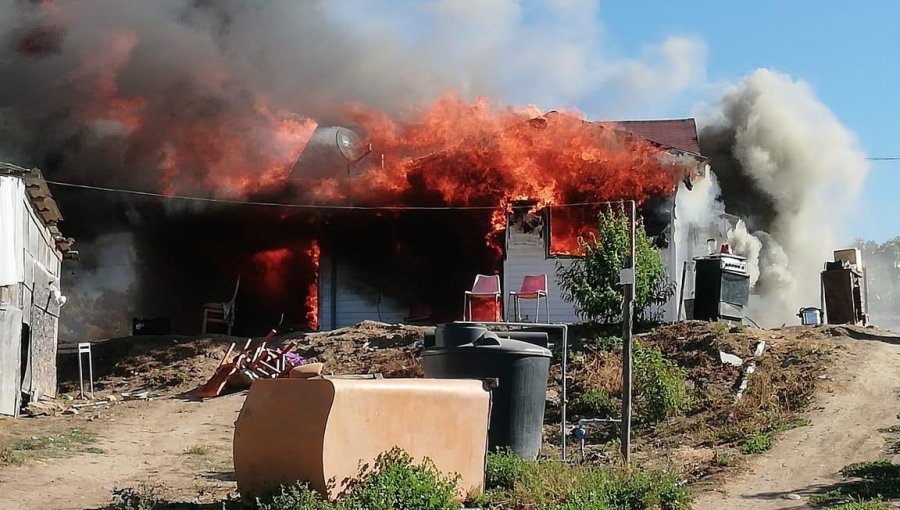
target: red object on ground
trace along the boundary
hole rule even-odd
[[[475,321],[499,322],[501,318],[499,302],[493,297],[487,297],[471,296],[470,298],[472,315],[470,320]]]

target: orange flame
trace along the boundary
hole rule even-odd
[[[533,200],[538,208],[558,204],[599,202],[632,199],[640,203],[654,195],[671,195],[687,169],[668,160],[663,151],[642,140],[618,130],[612,124],[587,122],[573,115],[553,113],[534,119],[530,113],[497,107],[483,99],[470,104],[455,96],[446,96],[402,121],[394,120],[381,113],[357,107],[349,114],[364,130],[375,151],[384,155],[382,165],[372,165],[362,177],[344,182],[339,193],[334,192],[335,182],[328,183],[331,195],[352,198],[355,202],[403,204],[422,196],[440,196],[440,205],[496,207],[490,221],[489,243],[497,239],[492,233],[506,228],[507,204],[517,200]],[[585,232],[580,226],[571,226],[572,235],[565,250],[573,249],[577,244],[574,237]]]
[[[318,290],[320,249],[319,244],[313,239],[310,247],[305,253],[314,266],[315,272],[313,280],[309,285],[305,303],[307,308],[306,317],[308,327],[313,330],[318,330],[318,313],[319,309],[318,296]]]
[[[263,280],[267,288],[272,289],[278,289],[284,285],[284,277],[286,269],[286,264],[291,256],[291,252],[287,247],[258,252],[253,257],[253,261],[261,267],[263,274]]]

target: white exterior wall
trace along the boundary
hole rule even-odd
[[[548,296],[551,322],[577,323],[582,320],[577,314],[574,304],[567,301],[563,298],[556,275],[557,262],[561,264],[572,264],[575,259],[568,257],[549,257],[543,234],[537,232],[528,234],[517,232],[512,228],[507,228],[507,254],[503,269],[503,286],[504,296],[508,296],[509,291],[517,291],[525,275],[547,274],[548,278]],[[666,266],[669,279],[675,286],[675,292],[666,304],[661,307],[662,319],[667,322],[675,322],[678,312],[678,301],[681,275],[678,242],[678,225],[671,221],[668,233],[669,246],[661,251],[661,256]],[[520,306],[523,319],[531,320],[535,312],[534,300],[525,300]],[[546,320],[543,310],[539,320]]]
[[[320,258],[319,275],[319,329],[325,331],[354,325],[366,320],[375,320],[392,324],[401,323],[409,314],[409,310],[396,301],[382,295],[374,288],[365,284],[351,272],[349,268],[338,263],[335,271],[334,262],[329,253],[323,248]]]
[[[56,396],[56,354],[60,306],[49,296],[51,281],[61,288],[60,280],[62,255],[57,249],[52,235],[31,203],[22,179],[10,176],[0,176],[0,251],[2,262],[3,299],[0,303],[0,390],[0,414],[17,415],[21,392],[29,393],[34,401],[45,395]],[[21,332],[23,323],[30,326],[28,366],[21,366],[22,346]]]
[[[563,299],[556,276],[556,263],[571,264],[573,259],[569,258],[547,258],[544,238],[538,233],[530,234],[514,233],[513,229],[507,228],[507,251],[503,269],[503,287],[504,299],[508,298],[510,291],[518,291],[525,275],[535,275],[546,274],[548,278],[548,297],[551,322],[561,322],[570,323],[579,321],[573,304]],[[534,300],[521,300],[520,305],[520,313],[523,320],[533,321],[536,307]],[[545,321],[544,303],[542,299],[539,321]],[[510,303],[507,318],[513,319],[512,305]]]

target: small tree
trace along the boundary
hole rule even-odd
[[[623,288],[619,283],[620,272],[629,253],[630,229],[629,220],[622,210],[614,211],[610,208],[599,215],[598,220],[599,237],[588,240],[580,240],[585,253],[584,257],[570,261],[557,261],[557,275],[564,299],[574,303],[578,313],[583,319],[594,322],[609,323],[620,321],[624,298]],[[659,319],[658,314],[654,314],[652,308],[665,303],[674,294],[674,285],[669,282],[659,251],[652,243],[643,226],[639,224],[636,230],[635,254],[636,258],[635,313],[637,321],[653,321]]]

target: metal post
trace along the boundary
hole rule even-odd
[[[623,382],[622,397],[621,453],[626,466],[630,463],[630,444],[632,401],[632,331],[634,289],[636,277],[635,243],[636,231],[636,206],[634,201],[630,201],[630,256],[626,263],[631,272],[626,272],[623,281],[624,292],[623,309],[623,367],[622,378]]]
[[[567,326],[562,324],[562,336],[561,383],[561,456],[564,463],[567,459],[567,361],[568,355]]]
[[[676,322],[681,321],[682,319],[682,314],[684,310],[684,290],[686,278],[686,274],[688,263],[686,259],[683,264],[683,268],[680,285],[679,299],[677,316],[676,317]],[[685,320],[687,319],[685,316]]]
[[[80,386],[80,397],[83,401],[85,398],[84,384],[83,377],[82,353],[80,343],[77,347],[78,365]]]

